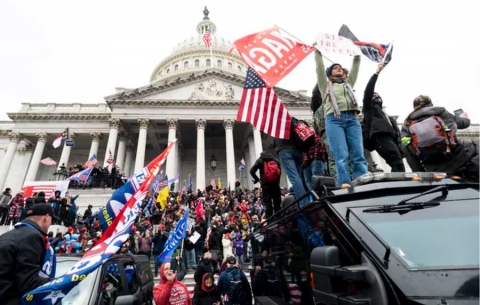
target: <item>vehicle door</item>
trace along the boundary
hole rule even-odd
[[[108,261],[102,266],[102,270],[99,291],[95,304],[100,305],[114,305],[118,297],[125,295],[127,291],[127,286],[125,277],[125,273],[123,267],[123,263],[119,260],[114,259]]]

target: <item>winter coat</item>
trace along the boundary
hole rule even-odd
[[[197,266],[197,268],[194,275],[194,279],[196,284],[200,283],[200,285],[204,274],[209,273],[215,274],[216,272],[216,265],[215,265],[213,260],[209,259],[202,259]]]
[[[234,256],[232,250],[232,243],[230,239],[228,239],[224,238],[223,240],[222,238],[223,254],[223,262],[225,262],[229,256]]]
[[[164,274],[164,270],[165,262],[161,267],[159,272],[161,281],[153,290],[153,296],[154,300],[157,305],[192,305],[192,301],[188,292],[186,285],[182,282],[178,281],[176,278],[172,281],[168,281]]]
[[[156,233],[158,234],[155,234],[152,241],[153,243],[153,253],[154,255],[158,255],[162,252],[164,247],[164,243],[166,240],[165,236],[161,233]]]
[[[39,270],[43,264],[46,250],[45,243],[46,234],[42,231],[36,223],[27,219],[22,222],[27,223],[35,227],[36,229],[28,226],[24,226],[12,230],[0,235],[0,304],[5,305],[21,304],[21,299],[24,294],[48,282],[50,279],[44,278],[39,275]]]
[[[219,301],[222,305],[220,292],[215,284],[213,286],[213,290],[209,292],[204,291],[201,287],[201,282],[200,284],[196,284],[194,290],[194,295],[192,301],[192,305],[211,305]]]

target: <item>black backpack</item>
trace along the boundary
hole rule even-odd
[[[241,278],[241,273],[239,269],[234,269],[227,275],[228,287],[227,292],[228,300],[228,304],[234,305],[239,304],[245,304],[246,300],[244,293],[243,284]]]
[[[276,270],[272,269],[261,269],[263,281],[264,289],[264,296],[275,296],[282,297],[282,286],[280,280],[279,274]]]

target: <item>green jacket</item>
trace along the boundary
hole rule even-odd
[[[333,105],[331,102],[330,97],[327,86],[328,82],[326,74],[326,68],[324,64],[322,55],[319,50],[315,50],[315,55],[317,78],[318,85],[322,98],[322,105],[324,108],[324,118],[329,114],[334,112]],[[338,83],[333,83],[333,89],[340,112],[341,111],[353,111],[360,112],[358,106],[352,109],[351,103],[351,99],[344,84]],[[358,75],[361,58],[359,54],[358,56],[354,56],[352,67],[349,73],[348,80],[352,88],[353,88],[357,79]]]

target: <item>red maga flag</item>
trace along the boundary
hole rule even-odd
[[[236,120],[238,121],[250,123],[256,128],[265,133],[273,137],[285,139],[289,139],[290,135],[291,117],[286,107],[278,98],[272,88],[267,88],[263,80],[249,67],[247,73],[246,80]]]
[[[280,31],[278,27],[275,26],[264,31],[249,35],[235,41],[234,44],[245,63],[257,73],[265,82],[267,88],[272,88],[283,78],[290,72],[308,55],[315,50],[313,47],[292,40],[284,36]]]

